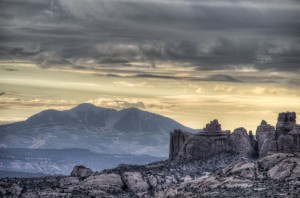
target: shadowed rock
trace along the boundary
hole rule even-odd
[[[181,161],[201,158],[210,156],[229,151],[230,150],[228,142],[229,132],[230,131],[222,131],[221,126],[218,121],[219,120],[214,120],[207,124],[205,128],[203,128],[203,131],[199,132],[196,134],[190,135],[188,139],[186,139],[186,140],[181,147],[179,152],[176,158],[177,161]]]
[[[233,133],[230,134],[230,138],[229,140],[232,151],[239,155],[247,157],[250,157],[255,155],[255,151],[252,145],[250,137],[248,134],[246,129],[242,127],[235,129]]]
[[[70,176],[74,177],[85,178],[92,175],[93,173],[94,172],[90,169],[85,167],[86,166],[80,165],[78,165],[74,167],[70,175]]]
[[[258,151],[259,157],[263,157],[267,155],[269,150],[270,140],[272,136],[275,136],[275,128],[269,124],[264,120],[263,119],[261,123],[257,128],[256,132],[256,136],[258,147]]]
[[[188,138],[188,137],[192,135],[192,133],[181,131],[183,130],[175,129],[174,131],[170,133],[170,141],[169,150],[169,159],[171,159],[171,160],[175,159],[184,143]]]
[[[278,117],[278,121],[276,125],[276,128],[275,135],[271,136],[270,141],[269,151],[268,154],[280,152],[285,153],[300,152],[300,129],[299,125],[296,124],[296,113],[294,112],[287,112],[285,113],[280,113]]]

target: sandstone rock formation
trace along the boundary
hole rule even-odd
[[[181,161],[195,159],[212,156],[224,152],[233,152],[241,156],[247,157],[258,156],[261,158],[266,156],[269,154],[281,152],[285,153],[300,152],[300,125],[296,125],[296,114],[293,112],[279,113],[276,129],[264,120],[261,123],[257,128],[255,138],[251,131],[247,133],[246,129],[242,128],[237,128],[231,133],[228,131],[222,131],[221,126],[217,120],[212,121],[200,132],[193,134],[177,130],[171,133],[170,150],[170,160]]]
[[[256,141],[253,135],[251,134],[248,135],[247,131],[243,128],[237,128],[234,132],[230,134],[230,131],[222,131],[221,126],[217,120],[213,120],[208,124],[206,126],[202,131],[195,134],[191,134],[184,136],[182,132],[175,131],[171,133],[171,137],[170,148],[174,148],[174,141],[177,146],[176,152],[172,151],[175,149],[170,149],[170,160],[182,161],[207,157],[221,153],[228,152],[233,152],[241,156],[250,157],[256,154]],[[181,137],[180,141],[178,141],[179,137]]]
[[[248,134],[246,129],[241,127],[234,130],[235,131],[230,134],[229,142],[231,150],[235,153],[242,156],[249,157],[253,156],[255,155],[255,151],[251,142],[250,136]]]
[[[271,137],[275,136],[275,128],[269,124],[264,120],[263,119],[261,123],[257,128],[256,132],[256,136],[258,147],[258,152],[260,157],[263,157],[267,155],[268,153],[270,142]]]
[[[78,165],[74,167],[70,175],[70,176],[74,177],[85,178],[92,175],[93,173],[93,171],[91,169],[87,168],[86,167],[81,165]]]
[[[195,159],[200,158],[207,157],[220,153],[224,152],[229,151],[228,141],[229,133],[228,131],[223,131],[221,130],[221,126],[218,121],[219,120],[214,120],[207,124],[203,131],[202,131],[196,134],[190,135],[188,139],[187,138],[181,147],[179,152],[176,158],[179,161]]]
[[[280,113],[278,117],[278,121],[276,125],[276,129],[275,134],[270,139],[269,151],[268,152],[269,154],[274,153],[281,152],[285,153],[300,152],[300,129],[299,125],[296,124],[296,116],[295,112],[288,112],[284,113]]]
[[[181,131],[183,130],[175,129],[174,131],[170,133],[170,138],[169,155],[169,159],[173,160],[174,159],[175,159],[179,152],[182,146],[186,140],[192,133]]]

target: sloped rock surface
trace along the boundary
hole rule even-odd
[[[178,184],[171,187],[166,191],[165,197],[245,197],[300,197],[300,183],[299,181],[300,177],[299,173],[300,167],[300,154],[288,154],[278,153],[280,154],[275,154],[262,159],[256,162],[240,162],[229,166],[217,172],[213,175]]]
[[[80,165],[78,165],[74,167],[70,175],[70,176],[74,177],[85,178],[92,175],[93,173],[93,171],[89,168],[85,168],[87,167]]]

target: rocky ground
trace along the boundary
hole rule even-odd
[[[166,161],[162,161],[143,166],[125,165],[121,165],[116,168],[94,173],[80,166],[74,168],[71,176],[59,177],[25,178],[5,179],[0,179],[0,197],[110,197],[218,197],[300,197],[300,154],[286,154],[280,153],[268,156],[258,160],[247,158],[242,158],[232,154],[225,153],[209,158],[178,163]]]

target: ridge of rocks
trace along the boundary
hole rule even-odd
[[[262,120],[256,131],[256,136],[253,135],[252,130],[248,133],[246,129],[242,127],[235,129],[232,133],[229,131],[223,131],[220,124],[217,119],[213,120],[204,127],[203,130],[195,134],[183,131],[177,129],[170,133],[170,146],[169,159],[177,162],[186,160],[202,158],[226,152],[231,152],[244,157],[253,157],[258,156],[261,158],[273,153],[287,153],[300,152],[300,125],[296,125],[296,112],[285,112],[278,114],[278,120],[276,125],[276,129],[266,121]]]

